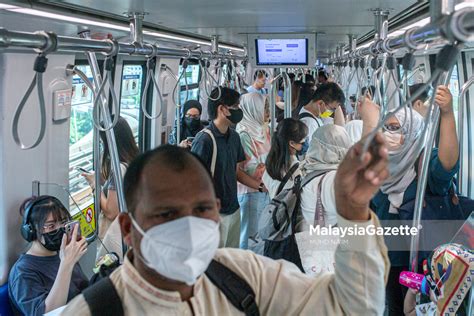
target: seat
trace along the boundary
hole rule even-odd
[[[13,312],[11,308],[8,292],[8,283],[3,284],[5,285],[0,286],[0,315],[5,316],[13,316]]]

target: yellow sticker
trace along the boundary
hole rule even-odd
[[[83,237],[88,237],[93,234],[96,228],[95,225],[95,218],[96,214],[95,213],[94,203],[93,203],[88,206],[73,216],[73,219],[79,221],[81,229],[81,233]]]

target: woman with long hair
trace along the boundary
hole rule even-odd
[[[100,135],[103,147],[103,151],[101,163],[101,178],[104,183],[101,187],[101,195],[100,204],[101,212],[99,216],[99,238],[103,239],[119,213],[118,199],[116,190],[116,186],[112,168],[109,147],[105,132],[101,132]],[[113,129],[115,137],[120,164],[122,179],[125,174],[127,167],[139,154],[139,150],[132,131],[128,123],[123,117],[119,117],[117,124]],[[115,250],[119,256],[122,252],[120,230],[117,222],[111,234],[116,237],[108,238],[111,242],[109,250]],[[94,173],[84,173],[82,174],[89,183],[93,190],[95,191],[97,187],[95,182]],[[102,253],[100,247],[98,253]]]
[[[278,126],[271,143],[271,148],[265,163],[266,169],[262,179],[267,189],[268,189],[270,198],[273,199],[277,194],[278,188],[287,173],[294,165],[298,163],[297,154],[305,149],[304,146],[306,146],[305,140],[308,132],[306,125],[300,121],[292,118],[288,118],[281,121]],[[291,176],[281,189],[290,187],[293,185],[293,181],[297,174]]]

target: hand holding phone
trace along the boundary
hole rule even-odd
[[[77,235],[76,240],[78,241],[82,239],[81,234],[80,223],[77,221],[71,221],[65,224],[65,232],[67,236],[67,243],[69,244],[73,237],[74,227],[77,226]]]
[[[81,167],[76,167],[76,169],[84,173],[90,174],[91,172]]]

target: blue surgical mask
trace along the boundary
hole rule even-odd
[[[303,142],[301,150],[297,151],[297,155],[299,156],[303,156],[306,155],[307,152],[309,148],[309,142],[307,138],[304,143]]]

